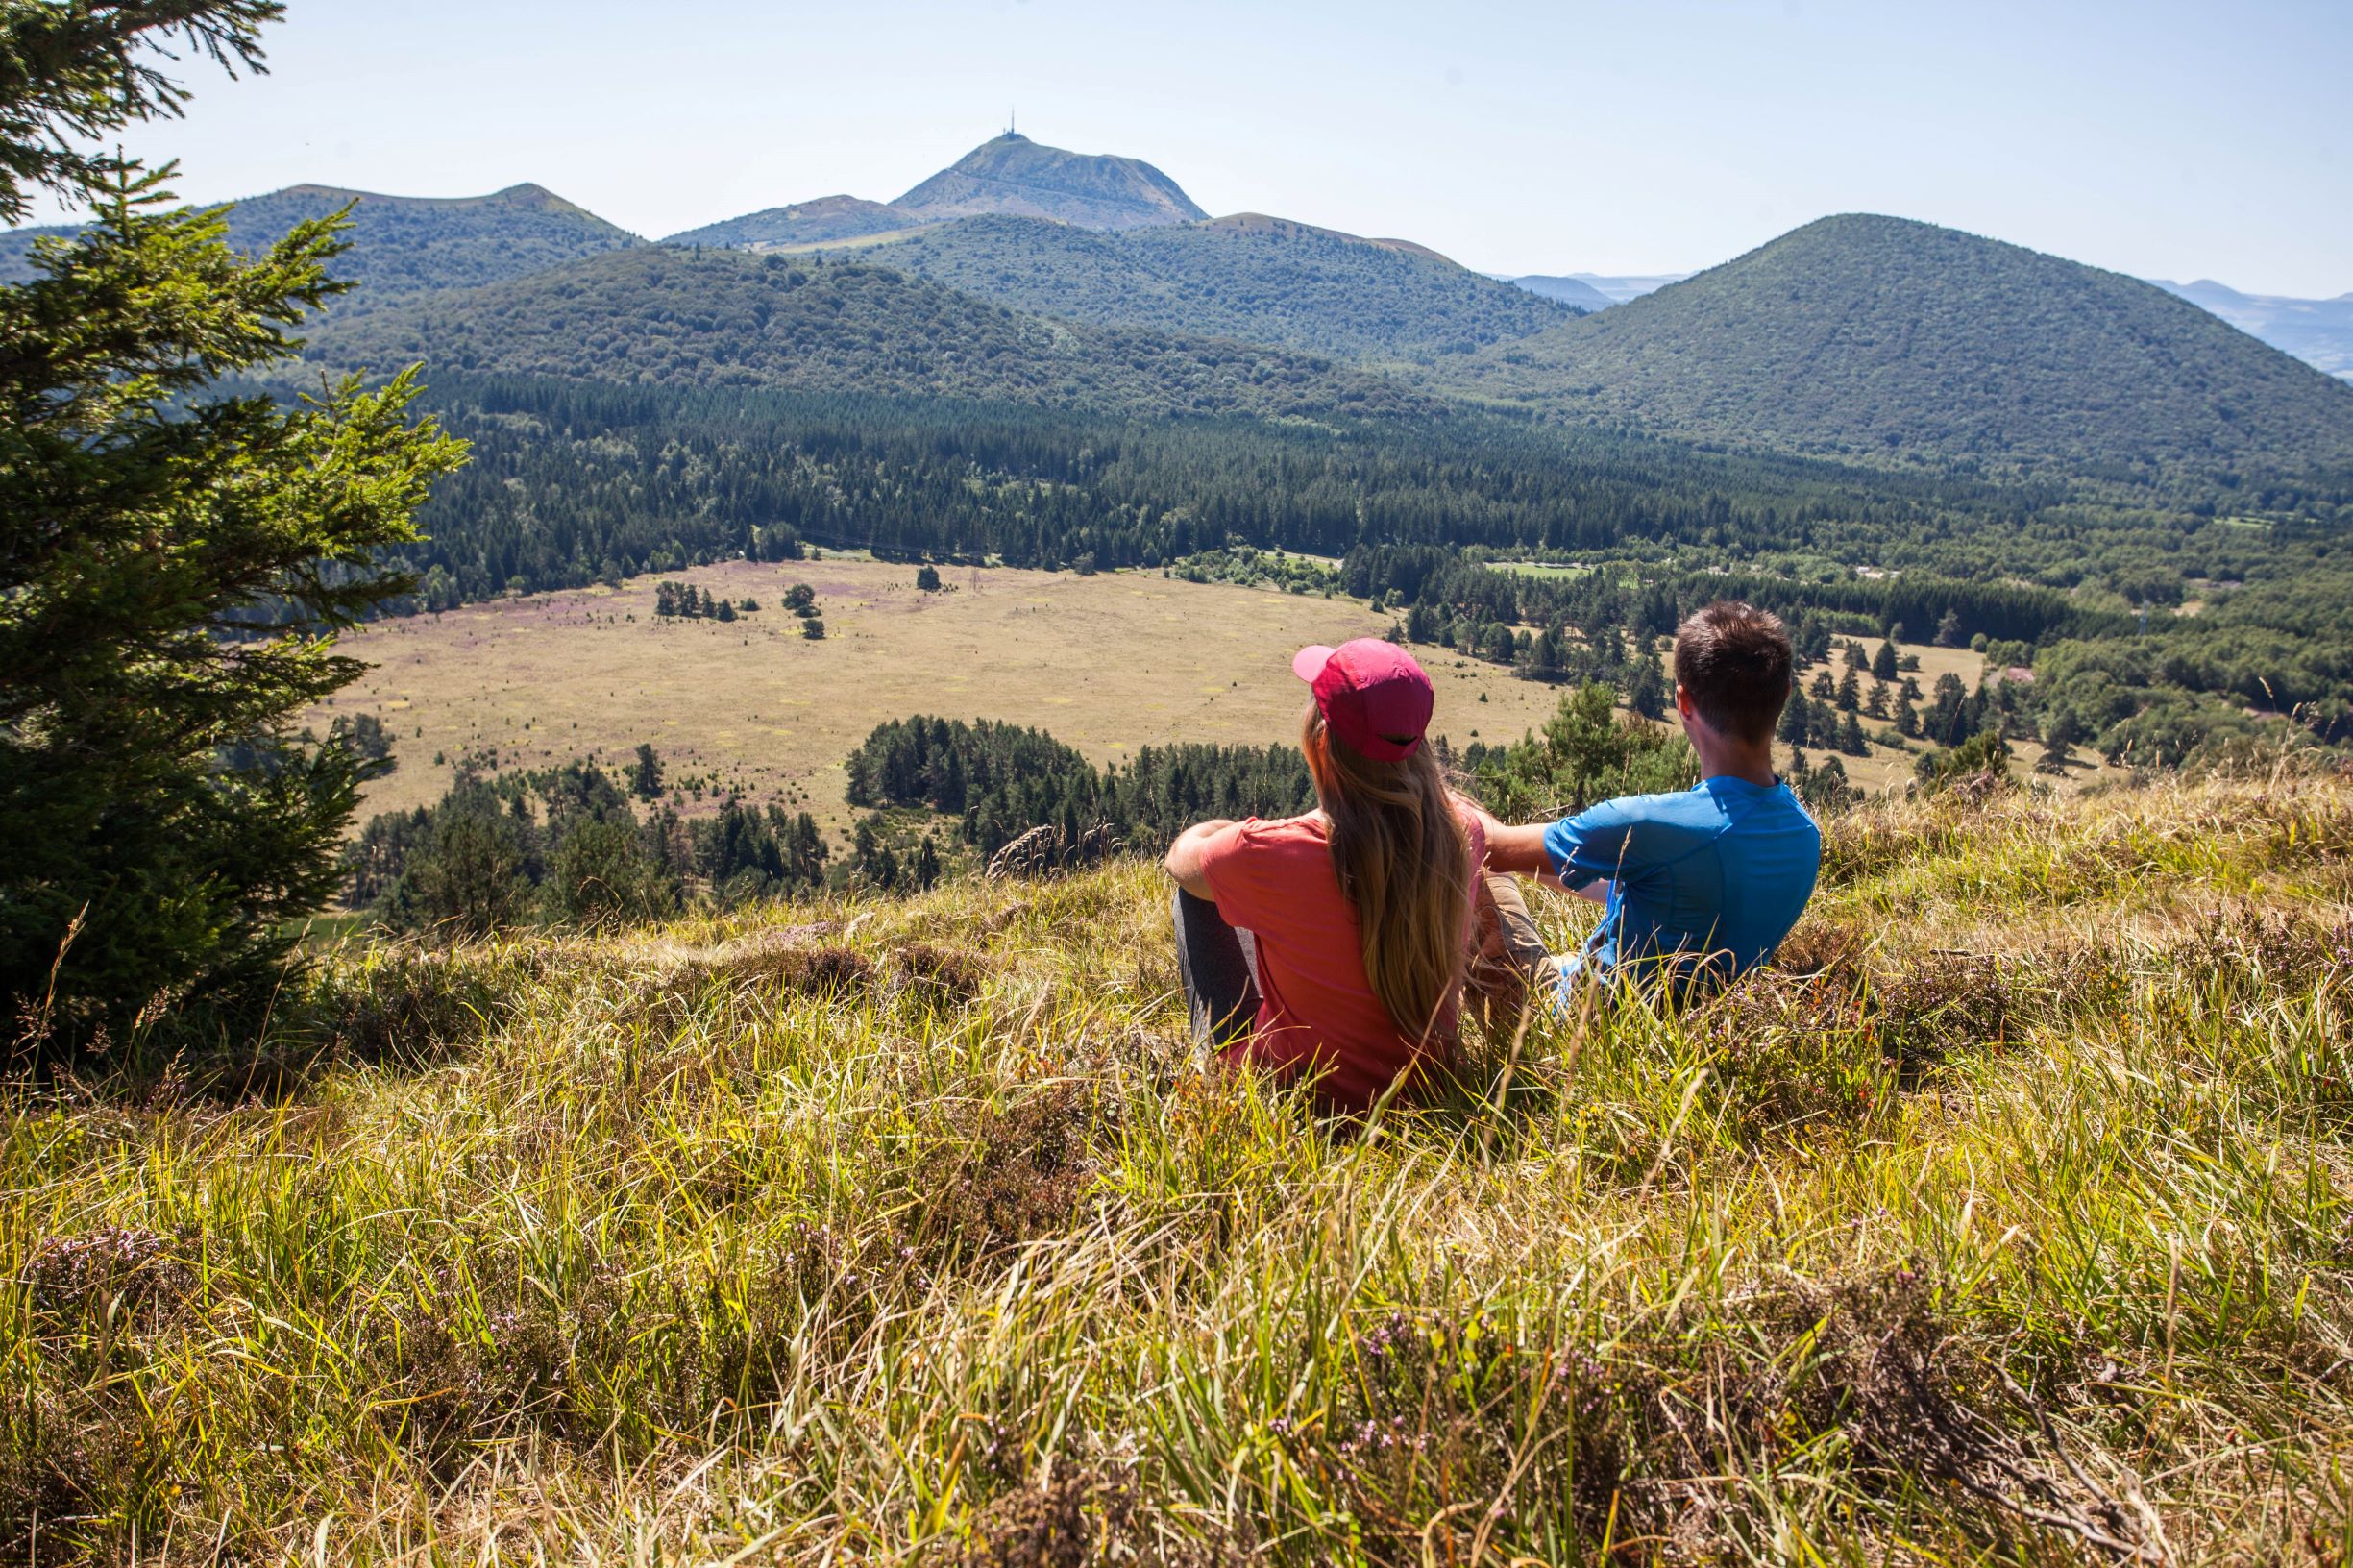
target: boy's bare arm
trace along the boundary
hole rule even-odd
[[[1489,819],[1486,840],[1486,861],[1490,870],[1523,875],[1542,875],[1552,870],[1544,846],[1544,825],[1509,826]]]
[[[1542,884],[1595,903],[1606,903],[1608,888],[1607,881],[1592,881],[1576,888],[1567,888],[1555,871],[1544,845],[1545,824],[1507,825],[1476,804],[1458,796],[1462,805],[1480,819],[1484,830],[1486,849],[1485,864],[1489,870],[1535,877]]]

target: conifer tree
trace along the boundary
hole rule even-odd
[[[631,790],[639,798],[650,801],[660,797],[664,788],[663,768],[655,748],[649,743],[641,743],[636,749],[635,763],[631,772]]]
[[[323,905],[339,885],[338,845],[370,765],[340,735],[308,745],[291,730],[293,715],[355,677],[362,666],[335,651],[336,633],[411,584],[375,565],[383,549],[416,539],[412,516],[433,479],[462,460],[463,447],[406,416],[417,384],[404,373],[372,393],[350,380],[295,404],[214,391],[218,378],[261,374],[298,347],[298,326],[347,286],[329,278],[343,219],[307,220],[248,259],[230,250],[220,210],[170,211],[172,173],[78,149],[130,124],[177,114],[188,92],[161,72],[165,46],[237,69],[260,69],[259,29],[281,13],[271,0],[0,0],[0,222],[22,222],[37,190],[87,207],[94,221],[78,236],[37,243],[30,280],[0,291],[0,1011],[61,1041],[119,1038],[135,1020],[264,998],[291,946],[289,920]]]

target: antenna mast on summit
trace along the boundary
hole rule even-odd
[[[1008,119],[1006,134],[1011,135],[1017,134],[1017,119],[1014,108],[1009,108]]]

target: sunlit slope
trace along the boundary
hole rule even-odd
[[[525,936],[440,955],[355,947],[282,1009],[279,1038],[184,1061],[160,1088],[6,1090],[0,1210],[0,1539],[50,1561],[130,1558],[136,1542],[215,1542],[248,1557],[779,1560],[1030,1561],[1041,1534],[1158,1562],[1589,1561],[1629,1541],[1658,1561],[1912,1560],[2336,1562],[2349,1540],[2342,1456],[2353,1442],[2353,1281],[2350,1277],[2353,798],[2347,784],[2271,780],[2052,802],[1949,803],[1832,822],[1825,890],[1776,974],[1676,1015],[1605,999],[1467,1044],[1458,1090],[1373,1128],[1319,1126],[1302,1099],[1198,1067],[1186,1041],[1160,872],[1133,864],[1047,884],[961,884],[908,902],[836,901],[611,938]],[[1581,916],[1547,906],[1557,942]]]

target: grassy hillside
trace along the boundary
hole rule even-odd
[[[2353,460],[2353,390],[2235,330],[2209,313],[2140,281],[1931,225],[1875,215],[1826,217],[1708,272],[1528,341],[1499,346],[1448,371],[1457,384],[1592,419],[1805,453],[1936,456],[2209,473],[2241,467],[2294,471]]]
[[[854,262],[656,249],[602,257],[481,288],[439,293],[319,331],[307,357],[322,364],[382,367],[422,359],[430,367],[673,385],[984,399],[1145,413],[1440,412],[1442,404],[1389,382],[1279,350],[1136,330],[1065,325],[1023,313],[895,271]]]
[[[429,289],[477,285],[526,275],[587,256],[641,245],[639,238],[534,184],[522,184],[483,197],[448,199],[396,197],[306,184],[236,202],[229,218],[232,243],[255,251],[282,236],[297,222],[326,215],[352,202],[351,248],[335,271],[366,285],[336,307],[345,313],[372,308],[387,300]],[[23,278],[31,235],[66,230],[27,231],[0,234],[0,281]]]
[[[890,204],[932,222],[990,213],[1007,213],[1050,219],[1092,229],[1120,229],[1200,220],[1208,215],[1164,173],[1141,159],[1111,155],[1084,155],[1040,144],[1011,131],[977,147]]]
[[[1024,310],[1091,322],[1244,339],[1348,358],[1390,359],[1469,349],[1528,335],[1575,318],[1567,307],[1437,257],[1304,225],[1247,216],[1206,223],[1099,233],[1031,219],[994,215],[940,226],[871,252],[876,264],[898,266]]]
[[[357,945],[282,1011],[283,1039],[191,1061],[159,1085],[7,1089],[0,1104],[0,1542],[47,1563],[181,1552],[257,1558],[857,1561],[1222,1563],[1666,1561],[2342,1562],[2353,1538],[2342,1457],[2353,1443],[2352,786],[2277,780],[2120,795],[2078,804],[1909,807],[1832,825],[1826,889],[1777,974],[1679,1016],[1610,1003],[1469,1044],[1458,1091],[1369,1129],[1319,1126],[1298,1097],[1195,1067],[1185,1041],[1158,871],[1127,866],[1055,884],[963,884],[910,902],[794,908],[623,937],[514,940],[437,954]]]

